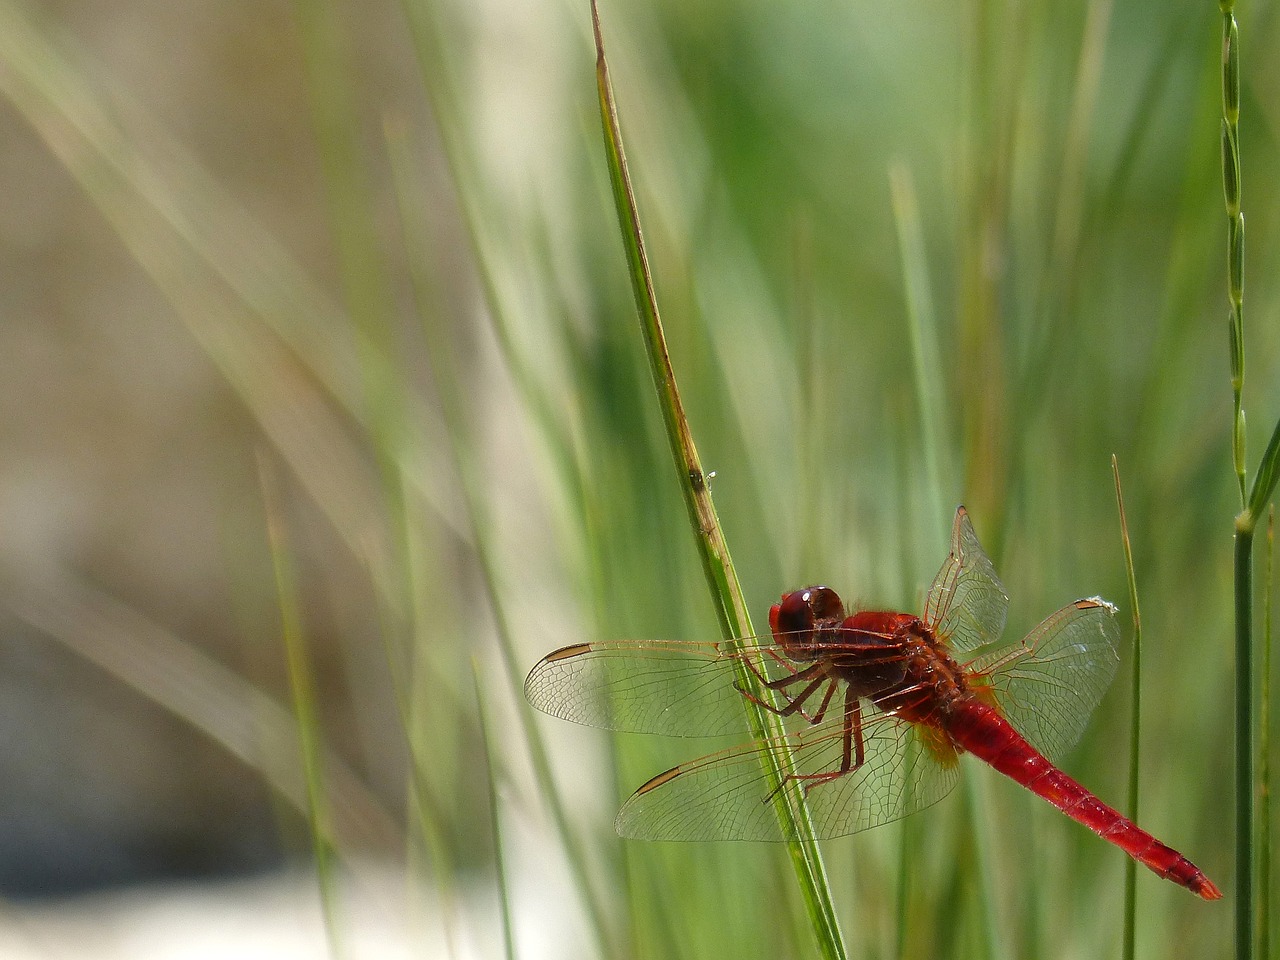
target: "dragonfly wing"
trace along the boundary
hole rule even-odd
[[[926,599],[924,619],[938,637],[948,642],[954,650],[969,651],[996,641],[1003,632],[1009,600],[1005,590],[977,537],[965,509],[962,505],[957,510],[953,526],[951,551],[932,584]]]
[[[972,665],[978,673],[986,675],[995,691],[998,703],[1014,727],[1051,760],[1058,761],[1078,740],[1114,676],[1119,659],[1115,649],[1120,636],[1115,607],[1098,597],[1075,601],[1045,619],[1018,644],[977,657]]]
[[[680,736],[711,736],[745,731],[747,724],[743,698],[734,686],[734,658],[715,643],[631,642],[581,643],[556,650],[537,663],[525,681],[526,697],[535,708],[561,719],[610,730]]]
[[[651,840],[774,840],[795,839],[784,834],[770,798],[773,787],[765,772],[771,746],[752,742],[695,760],[654,777],[627,800],[617,816],[616,829],[623,837]],[[955,755],[949,747],[940,755],[937,745],[920,736],[915,725],[881,714],[863,724],[865,763],[836,779],[815,784],[808,792],[807,803],[818,838],[844,836],[902,818],[935,803],[953,788],[957,778]],[[843,754],[843,719],[785,737],[771,748],[789,747],[799,773],[819,773],[839,769]]]

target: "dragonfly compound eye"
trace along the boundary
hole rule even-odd
[[[829,620],[840,621],[844,619],[845,615],[843,604],[838,595],[833,589],[825,586],[812,586],[801,592],[806,596],[807,603],[815,621]]]
[[[844,618],[843,606],[835,591],[825,586],[813,586],[785,594],[771,613],[771,625],[776,633],[795,633],[809,631],[824,621],[834,620],[838,622]]]

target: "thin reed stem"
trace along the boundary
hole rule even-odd
[[[488,792],[491,831],[494,848],[494,865],[501,920],[504,960],[516,960],[510,893],[507,882],[497,781],[498,771],[494,761],[494,746],[483,689],[479,664],[473,658],[472,671]]]
[[[1257,955],[1262,958],[1271,958],[1271,830],[1270,699],[1272,656],[1273,622],[1272,609],[1274,590],[1273,567],[1275,539],[1275,509],[1273,504],[1268,512],[1263,611],[1263,641],[1259,698],[1259,730],[1258,861],[1258,888],[1259,902]]]
[[[325,930],[330,954],[337,959],[345,955],[337,915],[337,893],[328,799],[325,791],[315,684],[303,637],[303,622],[292,553],[288,541],[275,477],[265,459],[260,459],[260,475],[281,620],[281,629],[306,790],[307,814]]]
[[[755,633],[684,411],[666,343],[624,151],[621,131],[604,49],[598,9],[594,0],[591,5],[597,60],[597,81],[606,153],[617,213],[651,374],[699,554],[725,640],[730,643]],[[776,813],[791,859],[821,954],[829,960],[843,960],[847,955],[812,821],[799,782],[789,775],[794,770],[779,717],[748,697],[742,698],[752,733],[762,742],[774,745],[763,753]],[[737,661],[737,680],[743,689],[756,690],[759,697],[770,697],[741,659]]]
[[[1243,264],[1244,218],[1241,206],[1241,169],[1238,126],[1240,94],[1238,25],[1234,16],[1234,0],[1218,0],[1222,17],[1222,100],[1221,149],[1224,196],[1227,218],[1227,249],[1231,383],[1233,395],[1232,458],[1243,509],[1235,521],[1234,579],[1235,609],[1235,853],[1236,862],[1235,951],[1237,960],[1250,960],[1255,946],[1254,855],[1254,734],[1252,612],[1252,545],[1256,513],[1252,510],[1253,498],[1247,493],[1245,416],[1242,403],[1245,362],[1243,323]]]
[[[1251,630],[1252,595],[1252,555],[1253,523],[1241,523],[1247,513],[1236,520],[1235,547],[1235,652],[1236,660],[1235,683],[1235,762],[1236,866],[1235,943],[1237,960],[1251,960],[1254,945],[1253,842],[1254,807],[1254,778],[1252,673],[1253,661]]]
[[[1132,663],[1130,694],[1131,703],[1128,782],[1126,814],[1131,821],[1138,822],[1140,752],[1142,649],[1142,627],[1131,541],[1128,528],[1117,459],[1113,453],[1112,466],[1133,624]],[[1125,861],[1124,895],[1124,922],[1122,946],[1122,957],[1126,960],[1134,960],[1136,941],[1136,861],[1130,858]]]
[[[1246,501],[1246,449],[1245,418],[1242,403],[1244,372],[1243,307],[1243,264],[1244,218],[1241,206],[1241,170],[1238,123],[1239,115],[1239,77],[1238,28],[1233,12],[1234,0],[1219,0],[1223,18],[1222,75],[1222,98],[1223,114],[1221,140],[1224,195],[1227,218],[1227,236],[1230,358],[1234,413],[1232,435],[1232,454],[1242,507]]]

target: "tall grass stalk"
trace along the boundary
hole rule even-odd
[[[1247,511],[1236,520],[1234,563],[1236,687],[1235,694],[1236,753],[1235,757],[1236,873],[1235,931],[1237,960],[1249,960],[1253,956],[1255,909],[1253,887],[1254,862],[1253,822],[1254,812],[1252,660],[1253,656],[1251,632],[1252,604],[1252,526],[1241,522]]]
[[[1272,870],[1271,857],[1271,786],[1270,739],[1271,717],[1270,702],[1272,667],[1273,623],[1275,524],[1275,508],[1273,502],[1268,512],[1263,612],[1263,641],[1259,698],[1259,721],[1258,872],[1259,911],[1258,922],[1258,956],[1266,960],[1271,957],[1271,932],[1272,912],[1271,889]]]
[[[1269,503],[1280,471],[1280,420],[1276,425],[1251,489],[1246,480],[1245,416],[1242,403],[1245,365],[1243,314],[1244,219],[1241,207],[1241,168],[1239,138],[1240,80],[1239,36],[1233,0],[1219,0],[1222,17],[1222,168],[1227,220],[1227,247],[1230,361],[1234,408],[1232,435],[1233,465],[1238,481],[1242,510],[1235,519],[1234,582],[1235,606],[1235,777],[1236,851],[1235,945],[1237,960],[1247,960],[1255,954],[1257,909],[1254,880],[1257,864],[1254,835],[1257,782],[1255,778],[1255,750],[1254,665],[1257,654],[1253,641],[1253,534],[1264,507]]]
[[[1252,958],[1256,940],[1256,920],[1258,913],[1254,890],[1255,858],[1254,824],[1256,791],[1254,739],[1255,726],[1253,661],[1257,655],[1253,642],[1253,537],[1258,520],[1270,501],[1280,474],[1280,422],[1278,420],[1247,498],[1247,505],[1235,519],[1234,577],[1236,674],[1235,678],[1236,770],[1236,862],[1237,896],[1235,917],[1236,952],[1238,960]]]
[[[591,9],[597,60],[597,84],[608,167],[639,320],[657,398],[702,565],[726,643],[755,634],[684,410],[667,348],[643,240],[636,201],[628,173],[617,109],[610,79],[596,0],[592,0]],[[775,807],[818,946],[827,960],[843,960],[847,955],[822,859],[800,782],[787,777],[794,770],[779,716],[744,696],[743,701],[753,735],[775,746],[764,753]],[[737,662],[737,679],[743,689],[755,689],[759,697],[772,697],[742,662]]]

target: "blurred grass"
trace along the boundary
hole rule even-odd
[[[334,835],[322,759],[322,732],[320,727],[314,669],[305,643],[303,618],[295,568],[295,558],[283,518],[277,483],[268,466],[264,464],[261,473],[268,539],[273,563],[280,614],[280,633],[286,661],[293,713],[298,733],[299,757],[306,789],[306,818],[312,845],[312,855],[329,953],[337,960],[345,956],[335,871]]]
[[[1221,519],[1235,513],[1223,336],[1217,12],[1198,3],[942,4],[908,7],[714,2],[606,5],[612,62],[674,362],[750,606],[760,614],[784,588],[824,580],[863,603],[913,608],[946,551],[936,512],[965,501],[1013,596],[1009,631],[1019,632],[1076,595],[1125,596],[1107,469],[1112,452],[1122,460],[1146,639],[1142,823],[1224,883],[1230,861],[1226,744],[1231,735],[1231,558]],[[0,91],[105,217],[253,419],[246,448],[264,439],[285,466],[290,523],[328,526],[366,580],[380,635],[334,629],[351,672],[372,657],[390,663],[403,708],[414,786],[402,786],[409,844],[436,851],[418,882],[463,897],[468,875],[494,876],[486,779],[512,785],[500,795],[514,930],[536,917],[580,931],[584,911],[609,930],[553,941],[561,951],[656,957],[803,955],[809,946],[780,850],[754,845],[623,845],[610,831],[618,799],[657,770],[700,751],[701,744],[603,738],[538,722],[566,809],[560,834],[544,820],[551,790],[534,778],[513,672],[559,643],[630,636],[715,637],[632,327],[630,297],[598,143],[587,4],[420,4],[294,8],[300,21],[278,43],[314,98],[323,184],[308,201],[326,212],[334,255],[301,262],[162,120],[146,89],[126,89],[52,12],[0,0]],[[1117,949],[1123,856],[985,770],[965,769],[979,791],[977,846],[958,795],[910,823],[823,845],[852,956],[1096,956]],[[1250,209],[1249,257],[1275,262],[1279,117],[1273,103],[1280,23],[1261,12],[1246,27],[1242,111],[1257,118],[1243,147]],[[1137,956],[1228,956],[1230,916],[1142,873],[1137,886]],[[1280,411],[1280,298],[1260,270],[1251,293],[1248,406],[1265,425]],[[1122,797],[1123,679],[1104,703],[1067,769],[1109,801]],[[295,536],[303,598],[347,566]],[[470,671],[477,658],[495,736],[486,775]],[[573,849],[572,896],[528,880]],[[367,742],[351,765],[387,779]],[[387,118],[405,139],[385,157]],[[936,343],[933,360],[914,338],[923,326]]]

